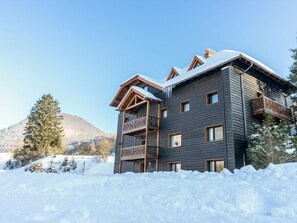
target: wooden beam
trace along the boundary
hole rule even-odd
[[[158,124],[157,134],[157,138],[156,147],[157,145],[156,151],[157,149],[156,153],[157,157],[156,162],[156,170],[158,173],[159,169],[159,161],[158,157],[159,153],[160,135],[160,123],[161,111],[160,104],[159,102],[157,107],[158,111],[157,115],[158,121],[157,120]]]
[[[147,102],[145,101],[141,101],[143,102],[140,102],[131,106],[127,107],[126,110],[130,110],[131,109],[139,106]]]
[[[123,133],[124,125],[126,117],[126,112],[124,109],[123,114],[122,129],[122,134],[121,143],[120,158],[119,173],[122,173],[122,150],[124,147],[124,135]]]
[[[150,102],[149,100],[145,101],[147,102],[146,117],[146,130],[145,135],[146,139],[145,144],[145,151],[144,166],[144,172],[147,172],[147,161],[148,145],[148,127],[149,123],[150,111]]]

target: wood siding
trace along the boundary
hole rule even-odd
[[[160,120],[159,171],[169,171],[169,163],[181,163],[183,170],[191,170],[206,171],[206,160],[225,160],[225,167],[232,171],[236,168],[242,167],[244,162],[243,157],[246,149],[247,143],[245,135],[245,120],[246,122],[246,131],[247,135],[253,134],[253,123],[260,123],[260,119],[254,117],[251,100],[257,97],[257,92],[261,92],[264,95],[284,105],[290,106],[291,102],[289,98],[285,99],[280,92],[286,90],[284,86],[262,74],[252,68],[246,74],[242,74],[242,70],[244,70],[248,67],[239,62],[232,65],[218,68],[201,76],[179,85],[173,89],[171,98],[166,98],[164,93],[150,86],[149,91],[153,93],[158,97],[164,100],[160,108],[167,108],[167,117]],[[224,130],[224,139],[220,141],[207,142],[205,136],[205,127],[222,125]],[[122,115],[120,112],[119,116],[116,149],[115,166],[114,172],[119,173],[120,148],[122,125]],[[139,172],[142,161],[123,161],[123,172],[131,171],[135,172]],[[169,148],[169,134],[181,133],[182,137],[181,147]],[[142,135],[137,136],[125,136],[125,140],[124,147],[128,147],[140,145],[142,140]],[[212,104],[207,104],[206,97],[208,92],[218,91],[219,102]],[[135,115],[127,114],[130,120],[142,117],[146,112],[146,106],[144,103],[137,111]],[[186,112],[180,112],[180,103],[185,101],[190,101],[190,110]],[[156,132],[149,133],[148,144],[153,146],[157,145],[156,136]],[[158,110],[156,103],[151,103],[151,115],[157,117]],[[148,171],[155,171],[156,161],[151,161],[148,165]],[[243,86],[241,89],[241,82]]]

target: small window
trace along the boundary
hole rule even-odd
[[[171,77],[172,78],[174,78],[178,76],[178,74],[174,72]]]
[[[169,171],[172,171],[177,172],[181,170],[181,163],[169,163]]]
[[[167,109],[162,109],[161,112],[161,118],[167,118]]]
[[[221,172],[224,168],[224,161],[222,160],[214,160],[210,161],[207,161],[207,171],[212,172]]]
[[[182,103],[181,104],[181,112],[185,112],[190,110],[190,105],[189,101],[187,101]]]
[[[193,69],[201,65],[198,61],[196,61],[193,67]]]
[[[218,92],[216,92],[218,91],[207,94],[207,104],[212,104],[218,102]]]
[[[214,127],[210,127],[206,129],[206,137],[207,141],[216,141],[223,140],[223,126],[218,126]]]
[[[181,145],[181,134],[173,134],[175,135],[170,135],[169,138],[170,142],[169,143],[169,147],[180,147]]]
[[[263,96],[264,95],[260,92],[257,92],[257,96],[258,98]]]
[[[142,88],[147,91],[149,90],[149,86],[147,85],[146,85]]]

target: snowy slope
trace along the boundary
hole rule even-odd
[[[258,222],[297,223],[297,164],[284,164],[282,165],[271,165],[265,170],[255,171],[250,165],[239,170],[233,174],[226,170],[221,173],[203,173],[187,171],[182,171],[177,173],[165,172],[140,174],[128,173],[119,175],[93,174],[88,175],[31,173],[20,171],[9,171],[0,173],[0,215],[1,223],[28,222],[67,222],[76,223],[100,222],[104,223],[115,222],[206,222],[213,222],[217,223],[224,222],[233,223]]]

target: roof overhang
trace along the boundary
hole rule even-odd
[[[147,79],[141,75],[138,74],[134,76],[120,85],[120,89],[118,91],[110,104],[110,106],[117,107],[122,100],[123,98],[126,94],[131,86],[134,86],[140,83],[144,83],[149,85],[159,90],[162,90],[162,88],[159,84],[155,83],[150,80]]]
[[[152,101],[156,102],[158,103],[162,101],[162,100],[158,98],[149,92],[148,92],[143,89],[135,87],[132,86],[128,91],[124,97],[119,104],[117,108],[117,110],[121,111],[132,108],[135,109],[137,109],[140,105],[149,100]]]

